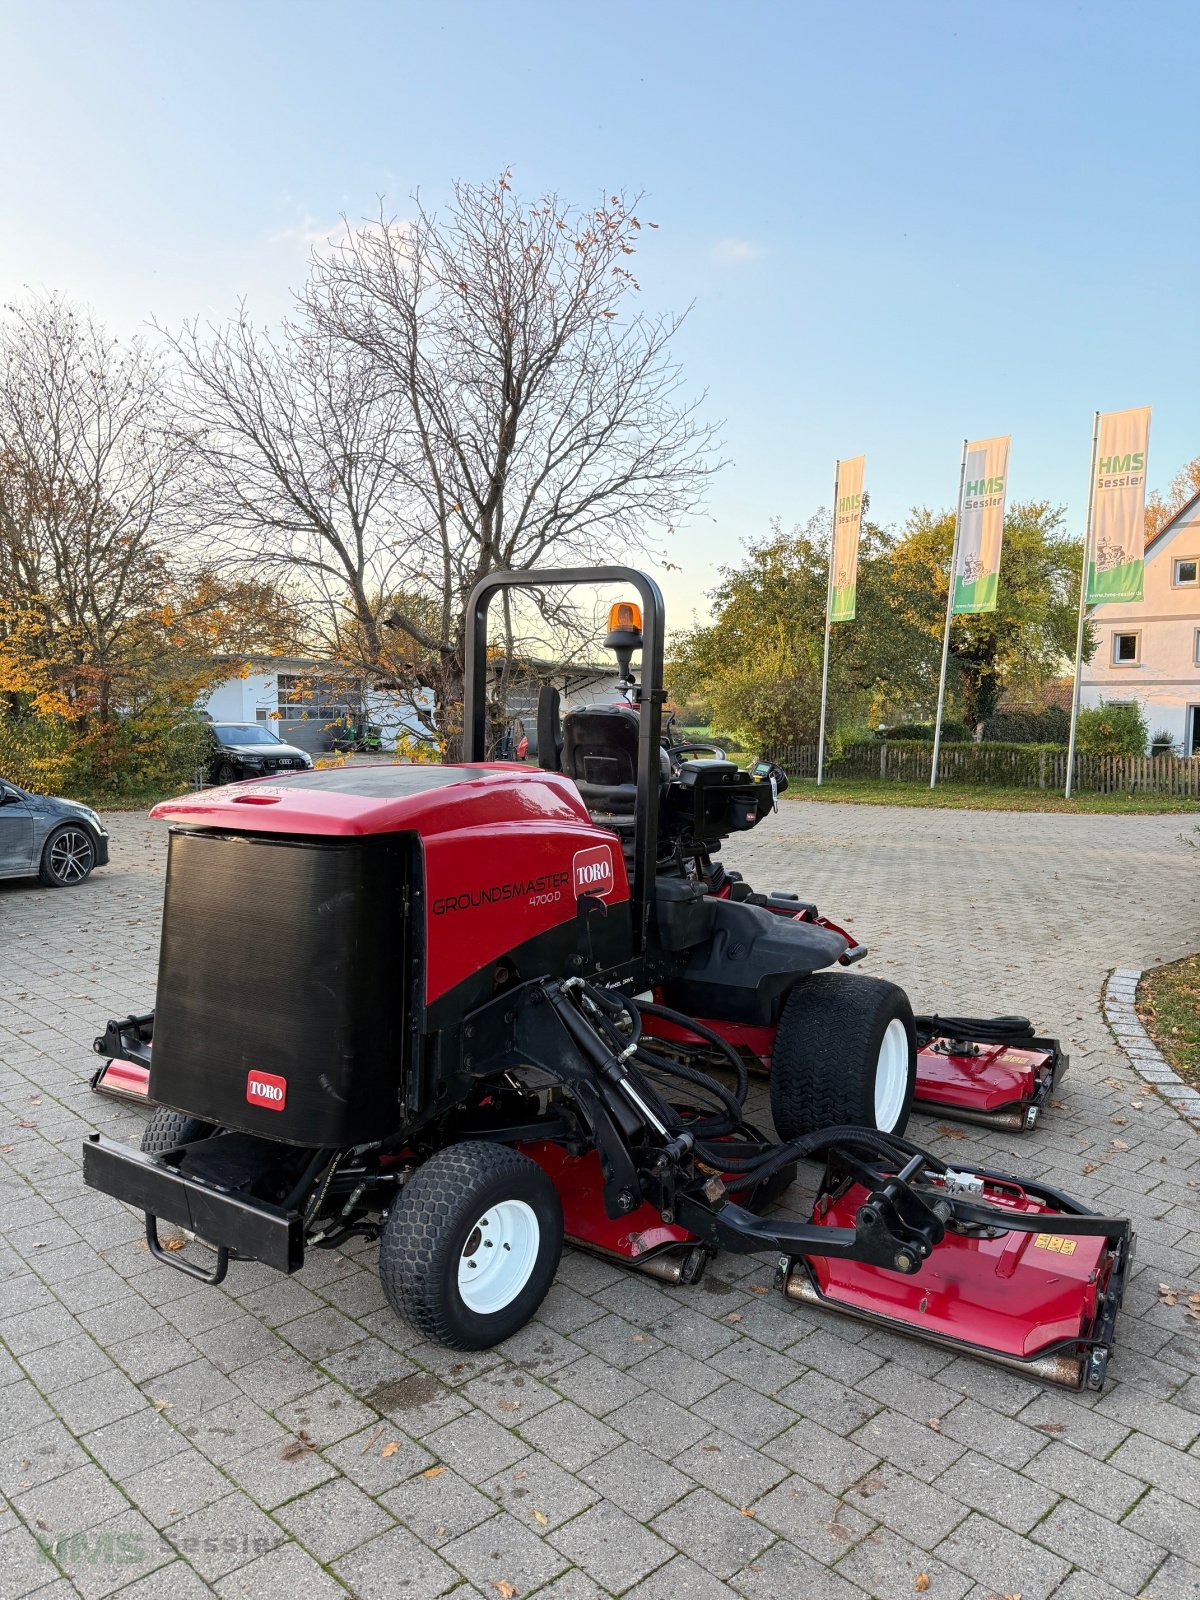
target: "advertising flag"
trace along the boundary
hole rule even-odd
[[[959,550],[955,574],[952,614],[978,614],[996,610],[998,579],[1001,556],[1010,435],[967,443],[959,528]]]
[[[1093,495],[1092,540],[1087,572],[1086,605],[1115,601],[1139,602],[1143,599],[1145,483],[1151,408],[1145,407],[1100,415]]]
[[[853,621],[856,611],[856,590],[858,551],[863,505],[864,456],[839,461],[837,473],[832,559],[830,622]]]

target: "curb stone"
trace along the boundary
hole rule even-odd
[[[1200,1131],[1200,1092],[1183,1081],[1174,1071],[1148,1035],[1136,1012],[1137,988],[1144,974],[1141,969],[1119,968],[1110,973],[1103,992],[1103,1007],[1105,1018],[1114,1037],[1136,1073],[1150,1089],[1169,1104],[1187,1121]]]

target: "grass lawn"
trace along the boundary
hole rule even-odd
[[[1200,955],[1193,955],[1172,964],[1157,968],[1144,976],[1138,988],[1137,1011],[1145,1027],[1174,1070],[1193,1086],[1200,1087]]]
[[[881,805],[885,804],[947,808],[1043,812],[1133,814],[1160,813],[1189,813],[1200,816],[1200,799],[1157,794],[1076,792],[1068,802],[1060,792],[945,782],[932,791],[927,784],[858,779],[829,779],[818,789],[813,779],[792,779],[783,800],[834,801]]]

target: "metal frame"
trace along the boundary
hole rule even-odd
[[[627,583],[635,588],[642,602],[643,634],[641,660],[639,753],[635,805],[634,880],[632,888],[635,953],[642,954],[647,946],[657,845],[659,798],[659,755],[664,687],[665,606],[660,589],[652,578],[625,565],[600,567],[551,569],[538,572],[495,571],[479,580],[467,601],[464,673],[464,759],[469,762],[486,761],[486,722],[487,610],[492,598],[497,591]]]

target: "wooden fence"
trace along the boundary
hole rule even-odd
[[[1063,748],[988,743],[942,743],[939,753],[938,781],[1062,791],[1065,787],[1067,756]],[[1168,756],[1096,756],[1076,754],[1072,788],[1096,792],[1157,793],[1200,798],[1200,760]],[[827,758],[826,771],[831,778],[864,779],[929,783],[933,744],[920,741],[881,741],[845,747],[840,756]],[[794,778],[816,778],[816,745],[776,747],[767,754]]]

